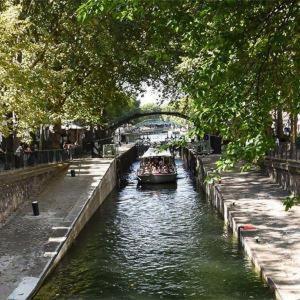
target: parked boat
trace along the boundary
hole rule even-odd
[[[137,177],[140,183],[166,183],[175,182],[177,177],[177,172],[175,163],[174,158],[169,150],[164,150],[162,151],[156,148],[151,147],[144,154],[141,159],[140,167],[137,172]]]

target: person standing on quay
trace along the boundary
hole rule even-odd
[[[19,168],[23,166],[23,153],[24,155],[23,143],[20,143],[15,152],[15,168]]]

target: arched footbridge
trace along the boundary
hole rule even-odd
[[[178,117],[188,120],[190,120],[190,117],[180,112],[176,111],[146,111],[148,112],[137,111],[122,117],[119,119],[109,124],[108,123],[106,128],[111,131],[116,130],[116,129],[124,124],[129,123],[131,120],[136,119],[141,117],[159,115],[166,115]]]

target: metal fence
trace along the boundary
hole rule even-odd
[[[0,172],[28,167],[32,166],[36,166],[42,164],[57,163],[66,161],[71,160],[75,158],[81,157],[83,153],[81,147],[76,147],[69,149],[47,150],[42,150],[34,151],[27,153],[26,152],[20,153],[0,153]]]
[[[118,152],[119,148],[118,150],[118,145],[114,144],[104,144],[102,147],[103,151],[102,149],[102,156],[105,157],[109,158],[114,157],[116,157],[117,156],[119,151]]]
[[[282,159],[287,160],[299,160],[300,162],[300,145],[289,143],[280,143],[275,146],[274,150],[271,150],[268,155],[269,157],[274,158]]]
[[[103,154],[104,149],[104,145],[110,144],[114,144],[113,137],[109,137],[109,138],[100,139],[93,141],[92,146],[91,153],[92,157],[103,157],[104,153]]]

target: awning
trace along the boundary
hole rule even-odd
[[[64,129],[68,130],[73,129],[79,129],[77,130],[82,129],[83,129],[85,128],[79,125],[73,124],[69,124],[67,125],[62,125],[61,128]]]
[[[155,148],[150,148],[143,154],[142,158],[156,157],[160,156],[161,157],[172,157],[172,155],[169,150],[162,150]]]

